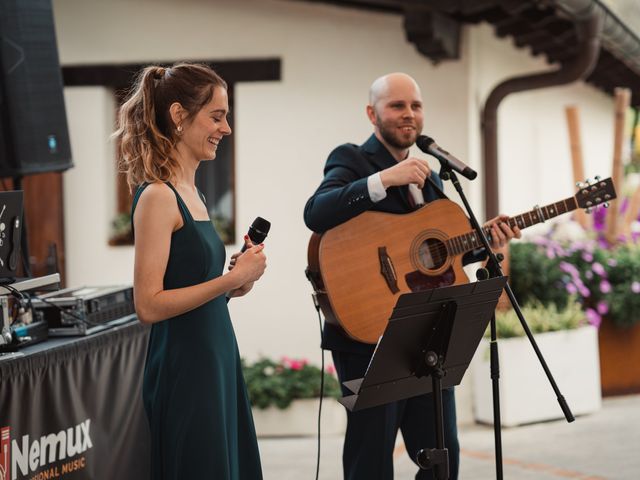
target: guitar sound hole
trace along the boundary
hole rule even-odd
[[[421,264],[425,269],[431,270],[435,270],[443,266],[447,259],[447,253],[446,248],[443,242],[434,238],[430,238],[421,243],[418,257]]]

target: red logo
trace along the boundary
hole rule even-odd
[[[0,429],[0,480],[10,480],[10,427],[4,427]]]

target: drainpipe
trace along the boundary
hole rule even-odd
[[[603,21],[600,9],[595,9],[595,0],[554,1],[537,0],[542,4],[552,3],[574,19],[578,44],[578,53],[574,59],[561,65],[559,69],[510,78],[497,85],[488,96],[483,109],[481,124],[482,133],[485,201],[485,213],[486,219],[495,217],[499,212],[499,183],[497,149],[498,141],[497,136],[497,111],[500,104],[506,96],[513,93],[536,89],[567,84],[588,76],[595,66],[600,50],[600,34],[602,27]]]

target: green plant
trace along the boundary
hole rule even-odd
[[[283,409],[287,408],[294,399],[316,398],[320,396],[321,371],[318,367],[310,365],[306,360],[297,360],[284,357],[279,361],[263,358],[251,364],[242,361],[243,372],[250,400],[253,406],[262,409],[273,406]],[[340,388],[332,367],[323,373],[324,377],[324,397],[340,397]]]
[[[529,327],[534,334],[554,331],[575,329],[586,323],[586,315],[577,299],[573,296],[568,299],[565,307],[559,309],[552,303],[546,306],[538,301],[534,301],[522,307],[522,311]],[[496,325],[498,338],[509,338],[513,337],[524,336],[525,333],[518,317],[513,309],[496,313]],[[489,329],[486,330],[485,336],[489,336]]]
[[[549,238],[540,238],[534,243],[512,243],[510,261],[510,282],[517,298],[523,304],[538,301],[544,305],[554,305],[560,309],[566,305],[571,295],[576,296],[586,314],[588,322],[598,326],[604,316],[620,327],[630,326],[640,321],[640,243],[624,243],[610,248],[597,241],[579,241],[571,243],[561,243]]]

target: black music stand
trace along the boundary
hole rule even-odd
[[[444,433],[441,389],[451,387],[459,384],[483,336],[508,277],[501,276],[473,283],[439,288],[424,292],[404,294],[399,297],[386,329],[379,341],[371,361],[363,378],[342,382],[354,394],[340,399],[340,403],[350,410],[355,411],[432,392],[434,396],[434,413],[436,425],[436,449],[421,449],[416,460],[421,469],[434,468],[435,478],[444,480],[448,478],[448,452],[444,445]]]

